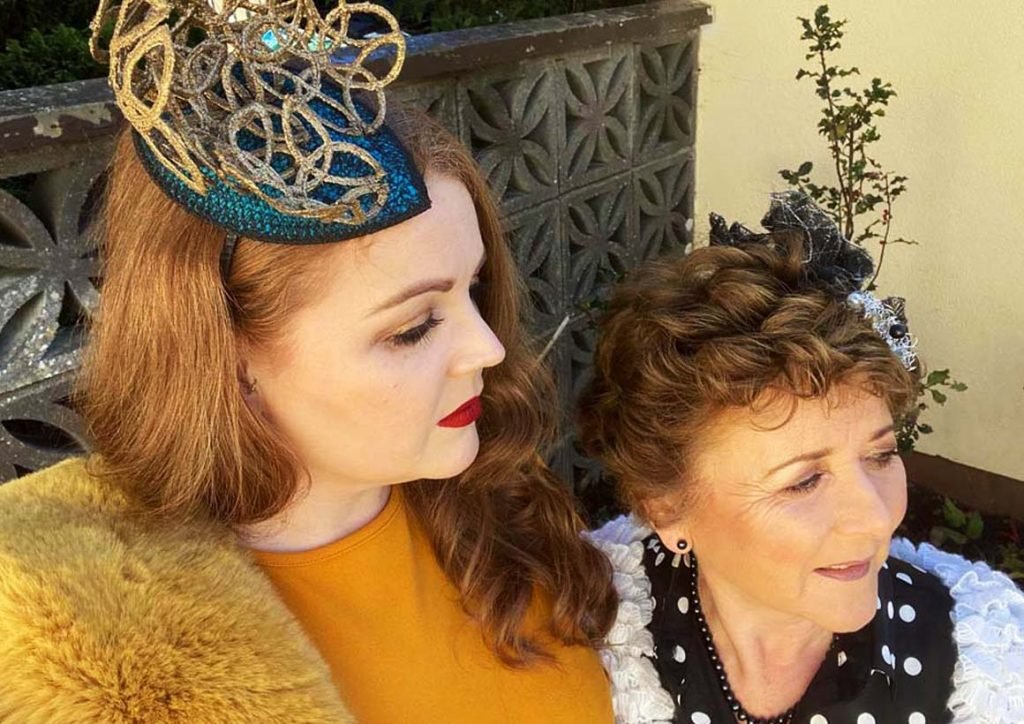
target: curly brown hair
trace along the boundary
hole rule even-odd
[[[683,258],[664,258],[637,270],[616,290],[603,319],[595,356],[594,375],[582,395],[578,415],[581,444],[589,454],[599,459],[617,482],[619,495],[627,506],[657,524],[669,524],[694,498],[696,487],[686,473],[718,417],[729,409],[760,407],[779,400],[823,399],[840,384],[854,383],[885,399],[895,419],[905,414],[915,401],[917,373],[908,371],[862,314],[823,283],[810,280],[802,273],[803,237],[793,233],[779,233],[755,243],[699,248]]]
[[[93,469],[128,486],[152,516],[211,518],[233,527],[265,520],[284,509],[308,480],[300,460],[273,427],[247,406],[239,388],[240,345],[272,345],[320,284],[333,244],[291,246],[240,239],[229,279],[223,281],[218,266],[224,231],[186,212],[156,186],[139,160],[128,131],[121,138],[113,160],[103,219],[104,286],[99,312],[80,378],[79,400],[99,455]],[[405,499],[430,538],[439,562],[469,611],[478,618],[496,653],[506,662],[522,664],[546,655],[527,628],[523,620],[535,595],[541,595],[554,611],[549,630],[561,643],[597,646],[612,624],[617,604],[608,560],[579,535],[584,528],[569,491],[547,467],[540,453],[554,438],[555,411],[549,376],[523,337],[520,315],[524,290],[501,227],[499,212],[473,159],[457,139],[425,115],[393,107],[388,119],[422,170],[450,176],[465,184],[474,202],[488,259],[481,272],[480,312],[507,350],[504,363],[485,372],[485,416],[479,421],[480,451],[476,461],[456,479],[407,483]]]

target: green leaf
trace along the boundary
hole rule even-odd
[[[941,385],[946,383],[950,377],[950,369],[943,369],[941,370],[936,370],[929,373],[926,380],[925,385],[929,387],[937,385]]]
[[[958,531],[946,530],[945,532],[948,539],[960,546],[964,545],[967,541],[966,536]]]
[[[978,540],[981,536],[984,530],[984,523],[980,514],[976,511],[972,511],[968,516],[964,532],[968,539],[973,540]]]
[[[804,161],[798,168],[796,172],[798,176],[805,176],[811,173],[813,166],[812,161]]]
[[[938,390],[932,389],[930,392],[933,399],[936,403],[940,405],[944,405],[947,400],[947,396]]]
[[[967,542],[966,536],[959,532],[944,526],[934,526],[930,532],[929,537],[934,546],[941,547],[947,540],[961,546]]]
[[[942,511],[944,522],[951,528],[960,530],[966,525],[967,517],[963,511],[949,497],[944,497],[943,501]]]

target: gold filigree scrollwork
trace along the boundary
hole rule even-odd
[[[195,193],[206,194],[210,183],[201,169],[210,168],[222,181],[252,193],[285,214],[356,225],[376,215],[388,200],[387,174],[376,159],[348,138],[373,133],[383,123],[386,110],[384,88],[397,78],[405,59],[405,40],[393,15],[375,3],[342,1],[324,17],[310,0],[102,0],[91,25],[93,56],[108,63],[110,83],[123,114],[163,165]],[[386,30],[369,39],[350,36],[351,21],[358,16],[373,16]],[[341,176],[330,171],[342,156],[366,170],[356,175]],[[343,190],[338,202],[326,203],[315,199],[316,189],[329,185]],[[328,109],[344,120],[336,123],[316,109]],[[112,25],[114,31],[105,47],[100,40]],[[325,85],[338,90],[327,94]]]

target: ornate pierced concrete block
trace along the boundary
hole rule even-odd
[[[554,367],[557,382],[560,386],[560,395],[566,413],[563,417],[563,430],[562,443],[555,452],[551,461],[552,467],[567,480],[572,481],[574,488],[581,493],[590,487],[606,485],[601,466],[581,452],[575,442],[575,425],[573,406],[589,379],[596,340],[595,315],[584,313],[576,317],[562,337]]]
[[[561,207],[556,200],[512,216],[507,221],[507,232],[517,263],[526,283],[532,308],[531,325],[535,334],[542,336],[553,334],[567,311],[567,264],[564,245],[559,243],[564,233]]]
[[[633,132],[636,109],[634,94],[634,54],[630,46],[614,46],[595,53],[568,58],[561,64],[564,87],[566,141],[560,164],[560,181],[563,187],[578,187],[626,170],[630,167],[633,154]]]
[[[472,150],[494,192],[501,201],[503,209],[509,213],[543,203],[557,195],[559,153],[564,144],[564,112],[560,98],[557,66],[551,62],[515,64],[512,68],[465,76],[460,83],[459,92],[461,137]]]
[[[635,207],[638,219],[638,232],[633,241],[633,248],[638,259],[652,258],[673,250],[688,247],[692,243],[694,193],[693,188],[694,174],[692,158],[689,150],[677,153],[662,161],[657,161],[635,169],[633,176]]]
[[[695,33],[671,42],[655,42],[635,46],[636,79],[638,95],[638,118],[635,126],[636,162],[642,162],[662,158],[694,143],[697,77],[697,37]]]
[[[7,191],[0,190],[0,394],[73,369],[77,363],[86,318],[98,299],[94,281],[97,271],[95,243],[86,226],[97,196],[92,192],[107,159],[96,157],[39,174],[23,202]]]
[[[421,83],[398,86],[392,91],[393,97],[401,103],[424,112],[439,122],[455,135],[460,137],[459,121],[458,116],[456,87],[450,83]]]
[[[88,448],[82,420],[72,409],[68,401],[72,377],[69,372],[0,396],[0,480],[6,480],[57,462],[70,455],[80,454]]]
[[[632,187],[627,173],[584,188],[568,195],[563,200],[565,223],[564,243],[568,245],[571,280],[570,298],[574,304],[579,305],[594,297],[604,287],[611,285],[627,270],[634,266],[637,259],[631,248],[636,235]]]

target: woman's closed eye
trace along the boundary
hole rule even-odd
[[[420,324],[391,336],[388,341],[393,345],[399,347],[406,347],[415,345],[425,340],[431,331],[443,322],[443,318],[436,317],[432,311],[427,318]]]
[[[873,466],[878,469],[886,468],[894,462],[899,455],[899,450],[894,448],[871,456],[868,458],[868,462]]]
[[[795,484],[783,489],[788,493],[798,494],[810,492],[818,486],[824,474],[821,472],[817,472],[804,478]],[[876,469],[884,469],[891,465],[899,455],[899,451],[894,448],[871,456],[867,458],[867,463]]]
[[[786,493],[798,494],[810,492],[817,487],[824,473],[818,472],[803,479],[797,483],[784,489]]]

